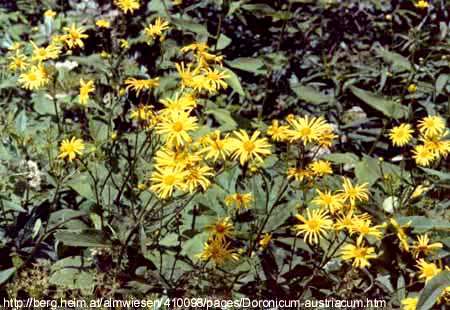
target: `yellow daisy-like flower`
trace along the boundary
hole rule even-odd
[[[183,192],[186,188],[185,179],[188,174],[186,171],[181,171],[177,169],[168,167],[162,168],[156,167],[150,179],[153,185],[150,186],[150,190],[154,191],[160,198],[165,199],[171,197],[174,191],[177,189]]]
[[[154,159],[155,159],[155,165],[162,168],[165,167],[169,167],[176,168],[180,170],[185,170],[185,168],[197,166],[201,160],[201,157],[196,153],[191,152],[185,147],[181,148],[177,147],[176,148],[165,146],[156,152]]]
[[[426,283],[430,280],[440,272],[443,271],[433,263],[427,263],[424,259],[420,259],[417,263],[416,267],[419,269],[419,279],[424,280],[425,280]]]
[[[399,124],[401,125],[392,128],[390,132],[389,137],[392,142],[393,146],[403,146],[409,143],[412,139],[412,133],[414,132],[410,124]]]
[[[23,73],[19,76],[19,83],[21,83],[23,88],[31,90],[37,89],[41,87],[42,87],[49,82],[48,74],[44,66],[42,64],[40,65],[31,67],[29,70]]]
[[[260,245],[262,249],[266,249],[270,243],[272,239],[272,234],[266,233],[265,233],[261,239],[259,241],[259,245]]]
[[[224,264],[225,262],[230,260],[235,261],[239,260],[239,255],[229,248],[230,244],[228,241],[228,243],[224,242],[219,239],[213,239],[205,243],[203,251],[198,255],[199,259],[203,261],[207,261],[211,259],[215,265],[220,266]]]
[[[365,247],[361,241],[358,241],[356,245],[348,244],[342,247],[341,254],[341,258],[344,260],[353,260],[352,265],[353,267],[362,269],[363,268],[370,266],[369,259],[373,259],[377,257],[374,247]]]
[[[195,192],[199,186],[205,192],[212,182],[208,178],[213,176],[212,170],[209,166],[203,165],[197,165],[195,166],[191,166],[185,170],[187,171],[186,182],[187,190],[191,193]]]
[[[436,153],[434,153],[431,149],[424,145],[416,145],[412,151],[413,155],[412,158],[415,159],[416,164],[421,166],[425,166],[425,167],[429,166],[436,157]]]
[[[194,80],[196,76],[197,76],[199,72],[199,68],[191,69],[192,65],[192,63],[187,64],[186,66],[184,62],[180,62],[182,63],[176,63],[175,66],[178,73],[181,79],[181,91],[185,88],[190,87],[194,88],[195,84]]]
[[[313,117],[309,118],[306,114],[306,116],[296,119],[287,118],[287,120],[293,129],[289,131],[291,141],[301,140],[305,144],[313,142],[318,140],[321,134],[325,131],[331,131],[330,126],[323,117]]]
[[[408,223],[402,226],[393,218],[391,218],[390,221],[391,225],[393,226],[397,233],[397,236],[399,240],[401,249],[406,252],[410,252],[409,251],[408,237],[404,229],[408,227],[409,227],[410,224]]]
[[[102,28],[110,28],[110,22],[108,20],[102,19],[98,19],[100,20],[97,20],[95,24],[96,24],[97,27]]]
[[[419,299],[418,297],[411,297],[403,299],[402,298],[401,303],[403,307],[403,310],[416,310],[416,309]]]
[[[319,176],[323,176],[329,174],[333,174],[333,172],[331,164],[329,161],[321,160],[317,160],[319,161],[315,161],[309,164],[309,168],[313,173],[314,175]]]
[[[339,192],[341,192],[341,196],[346,202],[347,200],[350,202],[351,206],[355,206],[356,201],[368,201],[369,197],[368,196],[368,184],[364,183],[360,185],[353,185],[349,178],[344,177],[342,187],[344,188]]]
[[[132,13],[140,8],[140,5],[138,0],[114,0],[115,5],[119,7],[119,9],[125,13],[126,15],[128,12]]]
[[[53,18],[55,17],[57,13],[54,11],[50,9],[49,9],[44,12],[44,16],[48,18]]]
[[[193,97],[184,95],[180,97],[179,96],[178,92],[173,99],[169,98],[161,99],[160,101],[164,106],[164,110],[163,108],[160,112],[161,115],[166,116],[170,114],[177,114],[181,112],[191,112],[197,105],[196,99]]]
[[[163,37],[163,31],[167,30],[169,27],[169,22],[165,21],[159,17],[158,16],[154,23],[147,26],[144,30],[147,36],[152,37],[150,38],[155,39],[159,37]]]
[[[354,224],[354,222],[358,220],[359,218],[353,214],[353,209],[351,209],[345,214],[341,214],[337,216],[337,219],[335,224],[334,225],[334,229],[338,232],[345,229],[349,232],[351,232],[351,230]]]
[[[38,62],[44,61],[48,59],[54,59],[58,58],[61,52],[61,46],[53,44],[51,44],[44,48],[43,47],[39,48],[33,41],[30,41],[31,44],[33,48],[33,52],[32,61],[40,61]]]
[[[444,130],[441,134],[434,136],[424,136],[420,137],[420,139],[423,143],[424,147],[426,148],[435,154],[436,158],[440,156],[447,157],[450,152],[450,140],[445,140],[445,139],[448,135],[448,130]]]
[[[132,111],[130,115],[130,118],[140,123],[144,123],[146,125],[153,124],[155,121],[155,115],[153,111],[153,106],[149,105],[140,105],[137,107],[132,109]]]
[[[233,206],[238,209],[245,208],[249,208],[252,202],[253,202],[253,198],[251,193],[247,193],[243,194],[239,193],[235,193],[225,198],[224,202],[226,206]]]
[[[417,8],[421,9],[425,9],[429,7],[429,3],[427,1],[423,0],[420,0],[418,1],[413,5]]]
[[[209,68],[202,68],[201,70],[205,76],[206,79],[209,84],[209,89],[214,89],[212,90],[218,91],[221,89],[226,89],[228,86],[224,79],[226,79],[230,78],[230,76],[226,70],[220,71],[214,68],[215,69]]]
[[[160,122],[156,126],[156,133],[165,136],[166,141],[169,143],[173,143],[177,146],[181,146],[186,143],[193,141],[188,133],[198,129],[197,118],[189,115],[188,113],[183,112],[176,115],[172,114],[166,117],[163,117]]]
[[[250,138],[247,132],[241,129],[241,130],[232,132],[238,138],[230,138],[231,148],[233,149],[232,160],[239,158],[240,164],[243,165],[250,160],[256,159],[259,162],[263,162],[262,156],[270,155],[271,153],[270,149],[271,145],[267,142],[267,138],[257,138],[261,133],[256,129]]]
[[[79,103],[83,105],[85,105],[87,102],[89,98],[89,94],[94,91],[95,91],[94,81],[92,80],[86,82],[85,83],[83,79],[80,79],[79,99]]]
[[[77,155],[82,155],[82,153],[85,147],[83,140],[75,137],[73,137],[69,140],[70,139],[63,139],[63,140],[60,145],[58,158],[63,159],[67,158],[68,156],[69,161],[71,161],[77,157]]]
[[[158,77],[151,79],[141,80],[134,78],[129,78],[125,80],[126,90],[127,90],[131,89],[135,91],[137,96],[139,96],[140,92],[145,89],[145,90],[149,90],[155,87],[159,86],[159,77]]]
[[[288,136],[289,131],[289,127],[285,125],[279,125],[279,121],[277,120],[272,120],[272,124],[268,127],[267,134],[275,141],[283,141],[287,139],[288,139],[289,135]]]
[[[363,238],[369,236],[376,237],[374,238],[381,239],[382,235],[382,232],[380,231],[381,225],[378,225],[372,226],[372,221],[370,220],[359,220],[361,219],[354,221],[352,226],[350,227],[350,231],[351,233],[355,233],[355,231],[358,235],[358,239],[357,240],[358,242],[362,242]]]
[[[215,162],[220,158],[221,160],[225,160],[233,150],[230,144],[228,134],[222,139],[220,135],[220,131],[214,131],[214,132],[205,137],[204,143],[205,145],[200,151],[201,154],[206,153],[205,159],[211,159]]]
[[[421,184],[417,186],[412,193],[410,198],[413,199],[417,198],[421,196],[425,193],[431,188],[429,187]]]
[[[124,49],[128,49],[129,48],[129,44],[128,40],[124,39],[119,39],[119,46]]]
[[[316,189],[318,196],[315,197],[312,202],[322,208],[325,208],[329,210],[332,215],[343,208],[343,202],[341,195],[337,194],[332,194],[330,190],[326,190],[323,192],[318,189]]]
[[[417,242],[416,240],[412,246],[411,245],[413,256],[417,259],[420,254],[422,253],[425,255],[427,255],[432,252],[441,249],[443,246],[443,244],[439,242],[435,243],[429,244],[430,240],[427,234],[423,234],[425,235],[421,235],[417,236]]]
[[[16,54],[7,58],[10,59],[10,63],[8,65],[8,70],[13,71],[22,71],[26,69],[29,65],[28,61],[26,56],[22,54],[18,51],[16,51]]]
[[[234,228],[233,223],[230,222],[230,219],[231,218],[227,217],[222,219],[218,219],[215,223],[205,226],[205,227],[210,233],[213,239],[218,239],[223,242],[224,240],[225,242],[227,238],[232,238],[234,233]]]
[[[188,45],[181,48],[181,52],[186,53],[190,51],[196,52],[196,53],[200,52],[204,52],[208,50],[209,48],[207,44],[205,43],[195,42],[197,43],[192,43]]]
[[[66,33],[67,34],[63,35],[62,39],[65,43],[70,49],[79,46],[77,47],[83,48],[84,44],[82,40],[88,38],[88,35],[84,33],[84,29],[80,27],[76,28],[78,27],[73,23],[70,27],[65,27],[63,28]]]
[[[445,130],[445,126],[446,126],[445,122],[443,118],[439,116],[428,116],[423,118],[419,121],[418,126],[417,126],[421,134],[431,137],[439,135]]]
[[[304,241],[310,244],[315,244],[319,243],[320,238],[327,234],[327,230],[331,229],[333,224],[332,220],[329,218],[327,210],[320,209],[316,209],[312,211],[308,208],[306,218],[299,214],[296,215],[297,219],[301,221],[304,224],[298,224],[294,226],[295,230],[297,231],[297,235],[304,234]]]
[[[300,167],[289,167],[287,170],[287,175],[288,179],[290,179],[294,178],[295,181],[300,182],[309,178],[313,176],[313,174],[311,170],[304,169]]]

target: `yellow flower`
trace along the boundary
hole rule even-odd
[[[382,233],[379,229],[382,227],[379,225],[371,226],[371,220],[363,220],[359,219],[359,220],[354,221],[352,226],[350,228],[350,232],[352,233],[357,232],[358,236],[357,242],[362,242],[363,238],[367,236],[372,236],[378,239],[381,239],[382,235]]]
[[[444,131],[446,125],[444,119],[439,116],[428,116],[423,118],[419,121],[418,126],[417,126],[421,134],[431,137],[439,135]]]
[[[417,1],[414,5],[415,7],[420,9],[424,9],[429,7],[429,3],[427,1],[423,0],[421,0]]]
[[[186,188],[185,179],[188,173],[185,171],[179,171],[178,169],[167,167],[162,169],[157,166],[150,179],[150,181],[154,184],[150,186],[150,190],[154,191],[160,198],[165,199],[171,197],[175,189],[182,191]]]
[[[399,124],[401,125],[392,128],[390,132],[389,137],[392,142],[394,146],[403,146],[410,142],[412,138],[412,134],[413,132],[412,128],[410,124]]]
[[[426,186],[425,186],[421,184],[417,186],[412,193],[410,198],[413,199],[417,198],[421,196],[425,193],[431,188]]]
[[[11,71],[22,71],[28,67],[29,65],[27,61],[27,57],[18,51],[17,50],[15,56],[11,56],[7,58],[11,60],[10,63],[8,65],[8,69]]]
[[[198,69],[191,70],[192,63],[189,63],[186,67],[183,61],[180,63],[176,63],[175,66],[180,77],[182,81],[180,82],[182,83],[181,88],[182,90],[187,87],[193,87],[194,85],[194,78],[198,73]]]
[[[237,261],[239,258],[238,254],[229,249],[230,242],[226,243],[218,239],[213,239],[205,243],[203,251],[198,256],[200,260],[205,261],[212,259],[214,264],[219,266],[223,265],[226,261],[231,260]]]
[[[354,186],[348,178],[344,177],[343,180],[343,185],[342,183],[343,189],[339,192],[341,192],[341,196],[346,202],[347,200],[350,202],[351,206],[355,206],[356,201],[368,201],[368,184],[364,183],[360,185],[356,185]]]
[[[304,241],[310,244],[315,244],[319,243],[319,239],[326,235],[328,230],[332,228],[333,223],[327,214],[329,214],[327,210],[314,209],[311,213],[310,209],[307,209],[307,214],[306,218],[299,214],[296,215],[297,219],[301,221],[304,224],[298,224],[294,226],[295,230],[297,231],[297,235],[304,234]]]
[[[65,43],[70,49],[79,46],[77,47],[83,48],[84,44],[82,40],[88,38],[88,35],[84,34],[84,29],[80,27],[77,28],[75,24],[74,23],[69,27],[65,27],[63,28],[66,33],[62,38],[62,39]]]
[[[39,66],[34,66],[29,69],[28,71],[21,74],[18,81],[23,85],[21,86],[27,89],[32,90],[42,87],[49,82],[48,74],[44,66],[42,65],[37,65]]]
[[[211,183],[208,178],[213,176],[212,170],[209,166],[203,165],[197,165],[195,166],[191,166],[185,170],[187,171],[186,182],[187,190],[192,193],[199,187],[201,187],[203,191],[207,190]]]
[[[229,206],[233,205],[236,209],[246,208],[250,207],[250,205],[253,201],[252,194],[250,193],[240,194],[242,193],[235,193],[226,197],[224,201],[225,205],[229,207]]]
[[[298,119],[292,118],[288,118],[287,120],[293,129],[289,131],[291,141],[299,140],[303,141],[304,145],[311,142],[317,141],[323,132],[327,131],[331,131],[331,127],[325,120],[323,117],[311,117],[310,119],[307,115]]]
[[[404,230],[405,228],[409,227],[410,224],[408,223],[402,226],[393,218],[391,218],[390,221],[391,225],[393,226],[397,233],[397,236],[400,242],[400,246],[403,251],[409,252],[408,236],[407,235]]]
[[[331,164],[329,161],[319,160],[317,161],[315,161],[309,164],[309,168],[315,175],[319,176],[323,176],[329,174],[333,174],[333,170],[332,169]]]
[[[350,233],[354,223],[354,222],[358,220],[358,217],[353,215],[353,209],[350,209],[346,214],[342,214],[337,216],[337,219],[335,225],[334,223],[334,228],[336,231],[340,231],[346,229]]]
[[[288,179],[294,178],[296,182],[301,182],[305,179],[307,179],[313,176],[313,175],[312,171],[298,167],[289,167],[287,171],[287,175]]]
[[[417,90],[417,86],[414,84],[410,84],[408,87],[408,92],[413,93],[415,93]]]
[[[196,107],[197,103],[194,97],[184,95],[180,97],[179,96],[178,92],[173,99],[169,98],[161,99],[160,102],[164,105],[164,109],[161,110],[160,113],[162,116],[166,116],[172,114],[177,114],[181,112],[190,112]]]
[[[263,236],[263,238],[259,240],[259,245],[260,245],[262,249],[266,249],[270,243],[272,239],[272,235],[268,233],[265,233]]]
[[[149,124],[152,123],[155,117],[154,113],[152,110],[153,106],[149,105],[140,105],[137,107],[132,109],[132,111],[130,115],[130,118],[137,121],[137,122],[141,122]]]
[[[156,126],[156,133],[165,136],[166,141],[169,143],[173,143],[177,146],[182,146],[183,144],[191,142],[192,140],[189,134],[190,133],[198,128],[197,121],[197,117],[192,117],[187,113],[184,112],[177,115],[171,115],[162,118],[160,122]]]
[[[190,51],[199,52],[203,52],[208,50],[209,48],[207,44],[205,43],[200,43],[196,42],[183,47],[182,49],[181,47],[181,52],[186,53]]]
[[[417,297],[410,297],[408,298],[403,299],[402,298],[401,303],[403,307],[403,310],[416,310],[416,309],[418,302],[419,298]]]
[[[208,88],[214,90],[214,91],[218,91],[221,89],[226,89],[228,85],[227,84],[224,80],[230,78],[230,76],[226,70],[222,71],[220,71],[216,69],[206,68],[202,68],[201,70],[205,75],[206,80],[209,84]]]
[[[79,99],[79,103],[83,105],[85,105],[87,102],[89,98],[89,94],[95,90],[94,82],[95,81],[91,80],[87,82],[84,82],[83,79],[80,79]]]
[[[106,59],[110,58],[111,55],[107,52],[106,51],[102,51],[100,54],[100,57],[104,59]]]
[[[439,273],[442,270],[433,263],[427,263],[424,259],[420,259],[417,263],[416,267],[419,269],[419,279],[424,280],[425,280],[426,283]]]
[[[241,166],[250,160],[255,159],[260,162],[263,162],[263,158],[260,156],[271,155],[270,146],[271,145],[267,142],[267,138],[257,138],[261,133],[256,129],[250,138],[247,132],[241,129],[241,130],[232,132],[238,138],[230,138],[231,146],[233,150],[232,158],[233,160],[239,158]]]
[[[60,145],[58,158],[63,159],[67,157],[68,157],[69,161],[71,161],[76,158],[77,155],[82,155],[82,153],[85,147],[83,140],[75,137],[73,137],[69,140],[70,139],[63,139],[63,140]]]
[[[50,9],[49,9],[44,12],[44,16],[48,18],[53,18],[55,17],[57,13],[54,11]]]
[[[14,42],[16,43],[12,43],[8,48],[8,50],[13,51],[17,51],[21,48],[22,44],[19,42]]]
[[[156,77],[156,78],[144,80],[139,80],[135,78],[129,78],[125,81],[125,85],[127,85],[126,89],[128,90],[131,89],[135,91],[137,96],[139,96],[140,92],[145,89],[149,90],[155,87],[159,86],[159,77]]]
[[[283,141],[287,139],[289,131],[289,127],[285,125],[279,125],[279,121],[277,120],[273,120],[271,126],[268,127],[267,134],[275,141]]]
[[[48,45],[46,48],[41,47],[40,49],[33,41],[29,41],[33,47],[33,52],[32,61],[40,61],[38,62],[44,61],[48,59],[54,59],[58,58],[61,52],[61,46],[53,44]]]
[[[108,20],[102,19],[98,19],[100,20],[97,20],[95,24],[96,24],[97,27],[102,28],[110,28],[110,22]]]
[[[412,246],[411,245],[413,256],[417,259],[421,252],[425,255],[427,255],[433,251],[441,249],[443,246],[443,244],[439,242],[435,243],[429,244],[429,238],[427,234],[423,234],[425,235],[421,235],[417,236],[417,242],[416,240]]]
[[[227,217],[222,219],[218,219],[215,223],[208,225],[205,227],[210,233],[213,239],[217,239],[223,242],[228,238],[232,238],[234,233],[234,227],[232,223],[231,224],[230,219],[231,218]]]
[[[372,247],[365,247],[360,240],[356,245],[356,246],[352,244],[348,244],[342,247],[341,254],[341,258],[344,260],[353,260],[352,266],[356,268],[364,268],[370,266],[369,260],[378,257],[375,253],[375,249]]]
[[[144,30],[144,31],[147,35],[153,39],[164,36],[163,35],[163,31],[164,31],[169,28],[169,22],[165,21],[159,17],[158,16],[154,23],[147,26]]]
[[[205,158],[207,160],[212,158],[214,162],[218,159],[226,160],[226,159],[232,151],[232,148],[229,142],[228,134],[223,138],[220,137],[220,131],[216,130],[205,138],[205,146],[200,151],[201,154],[206,153]]]
[[[166,146],[160,149],[156,153],[154,158],[155,160],[155,165],[162,168],[165,167],[169,167],[176,168],[183,171],[186,167],[192,167],[197,165],[201,161],[201,157],[196,153],[192,153],[186,148],[174,148]]]
[[[128,49],[129,48],[129,44],[128,40],[124,39],[119,39],[119,46],[124,49]]]
[[[445,140],[445,137],[448,136],[448,130],[444,130],[441,134],[433,136],[421,136],[419,140],[423,142],[424,147],[434,153],[436,158],[440,156],[447,157],[450,152],[450,142],[449,140]]]
[[[115,141],[116,139],[117,141],[118,136],[117,132],[113,131],[114,132],[111,132],[110,136],[111,140]]]
[[[318,189],[316,189],[318,196],[314,197],[316,198],[311,201],[322,208],[325,208],[329,210],[331,214],[337,213],[336,212],[336,211],[341,210],[343,206],[343,200],[340,194],[332,194],[330,190],[326,190],[323,192]]]
[[[436,154],[429,148],[424,145],[416,145],[412,151],[413,155],[412,158],[415,159],[416,164],[420,165],[421,166],[429,166],[434,159],[436,158]]]
[[[119,9],[123,11],[126,15],[128,12],[132,13],[140,8],[140,5],[138,0],[114,0],[115,5],[119,7]]]

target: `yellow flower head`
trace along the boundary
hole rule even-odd
[[[237,138],[230,138],[230,144],[233,150],[232,158],[233,160],[239,158],[241,166],[250,160],[255,159],[260,162],[264,162],[262,156],[270,155],[271,153],[270,149],[271,145],[267,142],[267,138],[257,138],[260,134],[259,130],[254,131],[251,137],[247,134],[247,132],[241,129],[241,130],[233,132]]]
[[[124,49],[128,49],[129,48],[129,44],[128,40],[124,39],[119,39],[119,46]]]
[[[22,71],[28,67],[29,65],[28,61],[26,56],[22,54],[18,51],[15,52],[17,53],[13,56],[8,57],[8,58],[10,61],[10,63],[8,65],[8,70],[13,71]]]
[[[191,142],[192,140],[189,134],[198,128],[197,122],[197,118],[192,116],[185,112],[183,112],[176,115],[174,114],[169,115],[166,117],[162,117],[160,122],[156,126],[156,133],[164,136],[167,142],[173,144],[177,146],[181,146],[186,143]]]
[[[409,297],[407,298],[403,299],[402,298],[401,303],[403,307],[403,310],[416,310],[416,309],[419,299],[418,297]]]
[[[419,121],[417,126],[421,134],[430,137],[441,135],[444,130],[446,125],[444,120],[442,117],[438,116],[426,116]]]
[[[283,141],[288,139],[289,127],[285,125],[279,125],[279,121],[277,120],[273,120],[271,126],[268,127],[267,134],[275,141]]]
[[[213,176],[212,170],[213,169],[206,165],[196,165],[194,166],[189,166],[186,170],[187,172],[186,181],[187,190],[191,193],[195,192],[199,187],[205,192],[212,182],[208,179]]]
[[[54,59],[58,58],[61,52],[61,45],[51,44],[44,48],[43,47],[39,48],[33,41],[29,41],[33,47],[33,52],[32,61],[40,61],[38,62],[44,61],[48,59]]]
[[[294,226],[295,230],[297,231],[297,235],[304,234],[304,241],[310,244],[318,244],[320,239],[327,234],[327,230],[331,229],[333,224],[332,220],[329,218],[327,210],[320,209],[316,209],[312,211],[309,209],[307,209],[307,216],[305,217],[299,214],[296,215],[297,219],[301,221],[304,224],[298,224]]]
[[[270,243],[272,239],[272,234],[266,233],[265,233],[261,239],[259,241],[259,245],[260,245],[262,249],[266,249]]]
[[[220,71],[214,68],[215,69],[209,68],[202,68],[201,71],[205,76],[206,81],[210,84],[207,88],[214,91],[218,91],[221,89],[226,89],[228,85],[227,84],[224,80],[230,78],[230,76],[226,70]]]
[[[19,83],[21,83],[23,88],[31,90],[37,89],[42,87],[48,83],[49,82],[49,78],[48,73],[45,68],[41,63],[40,65],[31,67],[28,71],[22,73],[19,78]]]
[[[100,20],[97,20],[95,24],[96,24],[97,27],[102,28],[110,28],[110,22],[108,20],[102,19],[98,19]]]
[[[88,35],[84,33],[84,29],[80,27],[76,28],[78,27],[74,23],[69,27],[64,27],[64,31],[66,31],[66,34],[61,38],[70,49],[79,46],[77,47],[83,48],[84,44],[82,40],[88,38]]]
[[[313,117],[309,118],[307,115],[298,119],[292,118],[287,118],[287,120],[292,127],[289,132],[291,141],[301,140],[305,144],[313,142],[318,141],[320,136],[325,132],[329,132],[333,130],[323,117]]]
[[[319,176],[323,176],[329,174],[333,174],[333,172],[331,164],[329,161],[322,160],[318,160],[309,164],[309,168],[313,173],[314,175]]]
[[[63,140],[60,145],[58,158],[63,159],[68,158],[70,162],[71,161],[77,157],[77,155],[82,155],[82,153],[85,147],[83,140],[75,137],[73,137],[69,140],[70,139],[63,139]]]
[[[370,266],[369,259],[373,259],[377,257],[375,253],[375,249],[372,247],[366,247],[359,241],[356,245],[348,244],[342,247],[341,254],[341,258],[344,260],[353,260],[352,265],[356,268],[364,268]]]
[[[344,188],[339,192],[341,192],[341,196],[345,201],[349,201],[352,206],[354,206],[357,200],[358,201],[368,201],[369,197],[368,196],[368,184],[364,183],[360,185],[353,185],[349,178],[344,177],[342,187]]]
[[[251,207],[250,206],[253,201],[253,198],[251,193],[247,193],[243,194],[239,193],[235,193],[225,198],[224,202],[226,206],[233,206],[238,209]]]
[[[412,133],[414,132],[410,124],[399,124],[401,125],[392,128],[390,132],[389,137],[392,142],[393,146],[403,146],[410,142],[412,138]]]
[[[303,182],[303,180],[313,177],[313,174],[311,170],[300,168],[302,167],[289,167],[287,170],[287,175],[288,179],[290,179],[294,178],[295,181],[299,182]]]
[[[213,239],[218,239],[221,241],[226,241],[227,238],[232,238],[234,233],[234,227],[232,223],[231,224],[230,219],[231,218],[227,217],[222,219],[218,219],[215,223],[205,226],[205,228],[209,231]]]
[[[128,12],[132,13],[140,8],[139,0],[114,0],[115,5],[119,7],[119,9],[125,13],[126,15]]]
[[[149,189],[158,194],[159,197],[163,199],[170,198],[175,190],[177,189],[183,192],[186,188],[185,179],[188,173],[185,171],[181,171],[177,169],[168,167],[162,169],[157,167],[153,173],[150,179],[152,183]]]
[[[163,37],[163,31],[167,30],[169,27],[169,22],[165,21],[159,17],[158,16],[154,23],[147,26],[144,30],[145,34],[153,39],[155,39],[159,37]]]
[[[425,9],[429,7],[429,3],[427,1],[423,0],[420,0],[418,1],[413,5],[417,8],[421,9]]]
[[[419,269],[419,279],[424,280],[427,282],[430,280],[440,272],[442,270],[433,263],[427,263],[424,259],[420,259],[417,263],[416,267]]]
[[[94,91],[95,91],[94,81],[93,80],[87,81],[89,82],[84,82],[83,79],[80,79],[79,99],[79,103],[83,105],[85,105],[87,102],[89,98],[89,94]]]
[[[228,135],[221,139],[220,131],[214,131],[214,132],[206,136],[204,142],[205,146],[200,150],[200,153],[206,153],[205,159],[213,159],[213,161],[217,161],[220,157],[221,160],[226,160],[226,159],[232,151],[232,148],[230,144]]]
[[[329,210],[331,214],[335,214],[337,211],[342,209],[343,207],[343,202],[344,202],[340,194],[332,194],[330,190],[326,190],[323,192],[318,189],[316,190],[318,195],[318,196],[315,197],[312,202],[322,208],[325,208]]]
[[[423,234],[425,235],[421,235],[417,236],[417,242],[416,240],[412,246],[411,245],[413,256],[417,259],[420,254],[422,253],[425,255],[427,255],[432,252],[441,249],[443,246],[443,244],[439,242],[435,243],[429,244],[430,240],[427,234]]]
[[[409,227],[410,223],[408,223],[402,226],[393,218],[391,218],[390,221],[391,225],[393,226],[397,233],[397,236],[399,240],[401,249],[406,252],[409,252],[409,248],[408,237],[404,229],[407,229],[405,228]]]
[[[145,90],[149,90],[155,87],[159,86],[159,77],[158,77],[151,79],[141,80],[134,78],[129,78],[125,80],[126,89],[128,90],[131,89],[135,91],[137,96],[139,96],[140,92],[145,89]]]
[[[225,262],[230,260],[235,261],[239,260],[239,255],[229,248],[230,244],[220,240],[221,239],[213,239],[205,243],[203,251],[198,255],[199,259],[203,261],[207,261],[211,259],[215,265],[220,266],[224,264]]]
[[[412,151],[413,155],[412,158],[415,159],[416,164],[422,166],[429,166],[436,158],[436,153],[431,150],[430,148],[425,145],[416,145]]]
[[[55,17],[57,13],[54,11],[50,9],[49,9],[44,12],[44,16],[48,18],[53,18]]]

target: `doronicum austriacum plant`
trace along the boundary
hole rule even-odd
[[[450,115],[449,22],[450,5],[445,1],[330,1],[170,0],[26,1],[19,0],[0,3],[1,51],[0,178],[1,294],[6,300],[33,299],[46,300],[144,299],[161,302],[163,310],[171,308],[170,298],[189,298],[316,301],[328,299],[379,300],[385,309],[446,309],[450,302],[449,235],[450,135],[447,121]]]

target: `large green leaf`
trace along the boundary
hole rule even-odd
[[[386,117],[397,119],[402,118],[406,116],[408,111],[407,107],[403,106],[402,105],[391,100],[386,99],[376,95],[368,91],[363,90],[352,85],[350,88],[355,96],[356,96],[364,102],[373,108],[383,113]]]
[[[263,74],[267,72],[268,71],[264,69],[260,69],[264,66],[264,62],[259,58],[241,57],[242,58],[237,58],[231,61],[225,61],[227,65],[228,65],[233,68],[249,72],[256,74]]]
[[[291,88],[298,97],[302,100],[309,103],[316,104],[320,104],[327,103],[331,102],[335,100],[334,96],[326,95],[321,92],[310,86],[303,85],[297,84],[291,84]]]
[[[450,286],[450,271],[442,271],[437,275],[430,280],[421,293],[419,299],[416,309],[419,310],[426,310],[430,309],[435,304],[437,299],[441,294],[445,288]]]
[[[59,241],[68,246],[79,247],[111,247],[111,243],[102,231],[91,229],[86,230],[78,231],[69,230],[65,230],[59,231],[55,233],[55,238]]]
[[[408,59],[401,55],[397,53],[389,51],[381,47],[376,49],[376,53],[386,61],[392,64],[392,68],[394,72],[410,71],[412,70],[412,66]]]
[[[244,89],[243,89],[239,78],[233,71],[228,69],[227,74],[228,72],[229,77],[226,80],[229,86],[237,93],[242,96],[246,96],[245,95]]]
[[[14,267],[0,271],[0,285],[4,283],[15,273],[16,269],[17,268]]]

